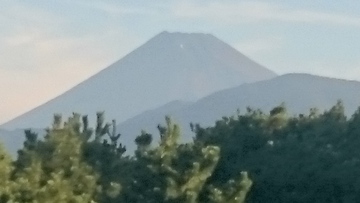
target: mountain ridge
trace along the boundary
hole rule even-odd
[[[41,128],[48,126],[52,119],[54,113],[61,113],[64,117],[68,117],[74,112],[79,112],[93,116],[96,111],[106,111],[108,116],[121,122],[146,110],[155,108],[174,100],[194,101],[210,93],[251,81],[258,81],[274,77],[275,73],[256,63],[227,44],[210,34],[190,34],[162,32],[131,52],[121,59],[62,94],[35,108],[1,125],[0,128],[10,129],[34,127]]]
[[[165,113],[161,107],[136,116],[122,123],[119,123],[117,128],[122,135],[122,142],[127,145],[130,152],[135,150],[135,145],[132,140],[139,134],[141,130],[145,130],[149,133],[153,134],[156,142],[158,137],[157,124],[165,124],[164,119],[165,115],[169,115],[181,126],[184,141],[190,141],[193,135],[189,126],[190,123],[198,123],[205,127],[214,125],[216,120],[220,119],[224,116],[236,116],[239,109],[240,113],[245,112],[247,107],[255,109],[260,109],[264,112],[268,112],[273,108],[284,102],[289,115],[304,114],[308,114],[311,108],[317,108],[321,111],[331,108],[339,99],[343,101],[346,115],[350,116],[355,112],[360,105],[360,81],[339,79],[300,73],[300,74],[293,73],[283,75],[270,79],[252,83],[248,83],[216,92],[200,99],[195,102],[167,113]]]

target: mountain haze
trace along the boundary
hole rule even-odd
[[[284,102],[288,110],[289,115],[309,112],[310,108],[317,107],[321,112],[332,107],[340,99],[343,101],[347,115],[352,115],[360,105],[360,82],[316,76],[307,74],[286,74],[272,79],[253,83],[245,84],[217,92],[203,98],[194,103],[172,102],[162,107],[148,111],[124,122],[119,124],[117,129],[123,134],[122,141],[127,146],[130,151],[135,147],[133,140],[137,134],[138,136],[141,130],[144,130],[155,135],[154,138],[158,136],[157,126],[159,123],[164,124],[164,116],[169,115],[180,125],[186,140],[190,140],[193,134],[190,130],[189,122],[198,123],[205,127],[211,126],[219,119],[224,116],[232,116],[237,114],[237,108],[241,112],[245,112],[247,107],[259,108],[265,112],[269,112],[273,108]]]
[[[108,118],[113,118],[120,122],[124,121],[144,111],[158,107],[174,100],[193,101],[216,91],[236,86],[248,82],[253,82],[273,78],[276,74],[251,60],[227,44],[210,34],[192,33],[176,33],[162,32],[123,58],[63,94],[32,110],[0,126],[5,129],[28,128],[42,128],[47,126],[51,123],[54,113],[62,113],[65,118],[73,112],[90,115],[90,120],[94,120],[95,111],[105,111]]]

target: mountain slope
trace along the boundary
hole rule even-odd
[[[94,116],[96,111],[105,111],[108,118],[113,118],[121,122],[146,110],[157,107],[174,100],[193,101],[213,92],[238,85],[247,82],[253,82],[271,78],[276,76],[276,74],[249,59],[225,43],[210,34],[191,34],[162,32],[123,58],[107,68],[61,95],[38,107],[0,126],[0,128],[10,129],[21,128],[42,128],[50,125],[54,113],[61,113],[67,118],[73,111]]]
[[[290,114],[308,113],[310,108],[316,107],[321,111],[328,109],[336,104],[337,100],[341,99],[345,106],[347,115],[351,115],[360,105],[360,82],[343,80],[323,77],[305,74],[287,74],[273,79],[247,84],[217,92],[201,99],[194,103],[183,106],[177,110],[166,112],[165,107],[141,114],[118,125],[118,130],[123,134],[122,141],[130,150],[134,150],[135,146],[133,142],[134,136],[139,135],[141,129],[144,129],[158,137],[156,126],[160,123],[164,123],[164,115],[171,115],[181,126],[186,140],[190,140],[193,135],[190,131],[189,122],[199,123],[203,126],[213,125],[215,121],[223,116],[229,116],[236,115],[237,108],[243,113],[248,106],[268,112],[274,107],[284,102]]]

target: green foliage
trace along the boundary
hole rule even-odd
[[[228,181],[224,189],[222,190],[218,188],[212,187],[210,188],[210,192],[209,201],[213,203],[240,203],[245,202],[246,196],[250,189],[252,185],[252,181],[249,178],[247,172],[241,172],[240,180],[236,181],[232,180]]]
[[[226,187],[228,179],[235,176],[240,171],[247,171],[254,183],[247,198],[247,202],[360,202],[360,173],[360,138],[360,109],[349,119],[345,117],[343,104],[340,100],[334,107],[320,114],[317,109],[311,109],[308,115],[303,114],[291,117],[286,115],[286,110],[283,104],[275,108],[268,114],[264,113],[259,110],[253,110],[249,108],[247,113],[217,121],[214,127],[207,128],[195,127],[196,141],[201,142],[205,145],[218,146],[221,150],[219,163],[209,181],[215,185]]]
[[[166,116],[166,126],[158,126],[160,141],[156,146],[152,145],[153,136],[143,131],[135,140],[138,147],[133,156],[125,156],[125,147],[120,144],[121,135],[116,133],[116,122],[106,123],[103,113],[97,113],[97,123],[94,129],[89,127],[88,117],[75,114],[64,123],[60,115],[55,115],[53,124],[44,137],[40,137],[29,130],[25,131],[26,140],[23,147],[18,153],[17,159],[13,161],[0,144],[0,203],[21,202],[41,203],[50,202],[93,202],[176,203],[233,203],[254,202],[360,202],[360,119],[360,107],[349,119],[345,116],[342,101],[321,114],[317,109],[310,109],[309,113],[290,117],[283,103],[268,113],[248,108],[246,113],[218,120],[213,127],[204,128],[197,124],[189,124],[195,135],[194,141],[189,143],[179,143],[180,129]]]
[[[268,113],[248,108],[245,113],[230,117],[224,117],[216,122],[213,127],[204,128],[197,124],[189,124],[195,135],[194,141],[189,143],[179,143],[180,129],[167,117],[165,126],[158,126],[160,141],[157,145],[152,145],[153,135],[143,132],[134,140],[138,147],[133,156],[125,156],[125,147],[120,144],[121,135],[116,133],[116,122],[106,123],[103,113],[97,113],[97,123],[94,129],[89,127],[88,117],[75,114],[64,123],[60,115],[56,115],[52,126],[43,138],[26,129],[24,147],[19,151],[17,159],[13,161],[0,144],[0,203],[21,202],[41,203],[50,202],[96,202],[173,203],[233,203],[254,202],[324,202],[329,203],[346,202],[360,202],[360,114],[360,107],[349,119],[345,116],[343,105],[341,101],[323,113],[311,108],[308,114],[289,116],[283,103]]]
[[[12,191],[14,195],[14,201],[19,202],[94,202],[98,187],[96,183],[98,178],[96,174],[89,165],[84,162],[82,156],[83,144],[79,130],[80,123],[78,114],[71,118],[62,126],[60,117],[56,116],[54,120],[53,128],[47,130],[47,134],[43,141],[37,140],[36,134],[26,131],[26,140],[24,144],[24,148],[20,151],[18,159],[14,164],[17,168],[14,172],[12,180],[15,184]]]
[[[60,115],[55,115],[52,127],[46,130],[46,134],[42,139],[38,139],[38,135],[29,130],[25,131],[26,140],[23,148],[19,150],[17,160],[12,161],[0,145],[0,203],[11,202],[29,202],[34,203],[57,202],[108,202],[135,202],[173,203],[177,202],[192,203],[208,202],[221,203],[229,202],[242,203],[252,183],[245,172],[241,173],[240,179],[235,181],[231,179],[225,187],[215,187],[208,181],[216,167],[220,158],[220,148],[216,146],[205,146],[200,142],[196,142],[183,144],[178,142],[181,130],[166,117],[166,127],[158,126],[161,139],[158,146],[151,147],[152,136],[144,131],[135,140],[139,148],[133,157],[124,156],[125,148],[119,142],[120,134],[116,134],[115,121],[111,123],[105,123],[104,114],[98,112],[95,130],[89,127],[87,117],[75,114],[64,123]]]
[[[10,157],[5,151],[2,145],[0,145],[0,202],[5,202],[9,201],[13,199],[12,188],[13,190],[13,183],[10,178],[13,170],[12,161]]]
[[[213,188],[207,182],[218,163],[220,150],[217,146],[202,146],[201,143],[195,143],[179,144],[178,141],[180,134],[179,127],[171,123],[170,118],[166,117],[166,127],[158,126],[161,138],[158,146],[153,149],[149,148],[150,142],[149,134],[143,133],[137,139],[138,145],[138,149],[136,153],[136,159],[139,165],[146,169],[145,173],[139,173],[147,176],[136,176],[136,183],[137,191],[144,191],[141,195],[141,202],[165,202],[169,203],[178,202],[191,203],[204,202],[208,202],[208,198],[200,198],[202,194]],[[251,184],[247,187],[235,187],[235,185],[228,186],[233,190],[233,197],[242,203]],[[245,181],[247,176],[237,182]],[[218,202],[227,202],[228,198],[223,200]],[[131,202],[138,202],[139,200],[132,199]]]

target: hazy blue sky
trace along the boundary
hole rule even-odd
[[[308,0],[298,1],[274,1],[205,0],[193,1],[187,0],[179,1],[120,1],[69,0],[2,0],[0,8],[0,123],[44,102],[61,93],[120,58],[152,37],[162,31],[203,32],[213,34],[256,61],[279,74],[294,72],[304,72],[334,77],[360,80],[360,1],[330,1],[326,0],[312,1]]]

